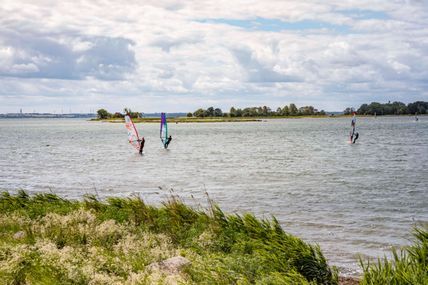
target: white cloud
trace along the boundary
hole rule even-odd
[[[1,112],[16,111],[16,106],[39,106],[49,111],[54,108],[58,97],[71,106],[85,106],[85,97],[91,108],[106,106],[120,111],[124,104],[146,112],[157,111],[187,111],[214,104],[227,109],[232,104],[243,107],[255,104],[271,105],[272,108],[292,102],[299,104],[312,104],[320,109],[340,109],[350,105],[355,106],[368,101],[384,101],[400,99],[406,101],[427,100],[428,56],[428,9],[425,1],[338,1],[297,1],[270,0],[262,1],[226,0],[216,1],[199,0],[182,2],[174,1],[99,1],[52,1],[4,0],[0,9],[0,86]],[[260,22],[271,20],[279,20],[275,24],[285,23],[283,29],[249,29],[244,26],[246,20]],[[210,22],[210,19],[243,20],[243,26],[232,25],[226,21]],[[294,23],[293,29],[287,28],[286,23]],[[315,28],[319,22],[323,29]]]

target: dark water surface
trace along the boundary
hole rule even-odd
[[[350,118],[269,120],[265,122],[243,123],[169,124],[169,131],[173,138],[169,150],[164,150],[159,140],[159,124],[138,124],[137,128],[146,138],[145,154],[141,156],[128,144],[124,124],[116,124],[67,119],[34,119],[0,120],[0,189],[14,192],[19,188],[31,192],[50,191],[69,198],[81,198],[84,193],[96,193],[102,198],[108,196],[126,196],[137,193],[149,202],[158,203],[170,194],[170,189],[190,203],[206,205],[206,192],[227,212],[251,211],[262,217],[276,216],[287,231],[302,237],[306,241],[319,243],[332,264],[338,265],[344,273],[358,270],[356,259],[359,254],[375,257],[384,255],[391,247],[409,244],[411,228],[421,222],[428,222],[428,117],[421,117],[417,123],[410,117],[380,117],[376,118],[358,118],[357,125],[360,137],[355,146],[347,143],[350,126]]]

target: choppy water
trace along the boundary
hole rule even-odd
[[[68,198],[81,198],[84,193],[97,193],[100,197],[113,196],[126,196],[136,192],[149,202],[159,202],[170,194],[170,189],[189,202],[206,205],[205,191],[227,212],[251,211],[262,217],[276,216],[287,231],[295,234],[307,241],[319,243],[332,264],[340,265],[343,272],[357,270],[356,255],[381,256],[393,246],[408,244],[412,227],[419,222],[428,222],[428,117],[421,117],[417,123],[410,117],[380,117],[376,118],[358,118],[357,127],[361,137],[355,145],[347,144],[347,138],[350,127],[350,119],[295,119],[245,123],[169,124],[169,130],[173,137],[169,150],[164,150],[159,142],[159,124],[138,124],[137,127],[146,138],[145,154],[141,157],[127,143],[125,125],[65,119],[0,120],[0,189],[14,191],[19,188],[32,192],[52,191]]]

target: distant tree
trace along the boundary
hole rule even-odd
[[[282,110],[281,115],[285,116],[289,116],[290,114],[289,108],[288,106],[284,106]]]
[[[107,110],[103,109],[99,109],[98,111],[97,109],[97,117],[100,119],[106,119],[111,117],[111,115]]]
[[[384,115],[384,109],[381,103],[375,102],[373,102],[368,105],[368,110],[367,114],[374,115],[376,113],[378,115]]]
[[[392,108],[393,114],[398,115],[407,114],[408,112],[407,107],[404,103],[396,101],[391,104]]]
[[[236,117],[236,109],[233,107],[231,107],[229,113],[230,117]]]
[[[190,111],[188,114],[187,112],[187,117],[192,117],[193,115]]]
[[[206,116],[213,117],[215,116],[214,109],[214,107],[209,107],[206,111]]]
[[[395,101],[391,103],[390,101],[387,103],[372,102],[369,104],[362,104],[358,110],[358,114],[381,115],[394,115],[413,114],[417,113],[421,114],[425,114],[428,110],[428,102],[419,101],[412,103],[410,103],[406,106],[403,102]]]
[[[416,101],[416,102],[408,104],[407,108],[409,114],[426,114],[428,111],[428,102],[418,101]]]
[[[123,114],[119,112],[115,112],[112,116],[114,118],[124,118],[124,115]]]
[[[222,117],[223,115],[223,113],[221,109],[219,108],[215,108],[214,111],[214,116],[217,117]]]
[[[204,109],[200,108],[194,112],[193,115],[195,117],[205,117],[206,113],[206,111]]]
[[[293,103],[292,102],[289,106],[289,111],[290,115],[294,116],[297,115],[298,115],[298,110],[295,104]]]
[[[263,106],[262,109],[262,114],[263,116],[267,116],[270,115],[271,111],[271,108],[267,107],[268,106]]]
[[[353,108],[349,107],[348,107],[343,111],[344,115],[351,115],[353,111]]]
[[[299,114],[304,115],[313,115],[315,114],[315,110],[313,106],[306,106],[299,108]]]
[[[357,111],[358,114],[364,114],[364,115],[368,114],[369,109],[368,104],[362,104],[358,110]]]
[[[278,107],[274,115],[279,116],[281,115],[282,111],[281,107]]]

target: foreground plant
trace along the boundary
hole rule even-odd
[[[398,251],[394,249],[392,260],[385,259],[378,259],[376,263],[365,262],[361,259],[359,260],[364,272],[364,277],[362,281],[362,285],[369,284],[401,284],[424,285],[428,284],[428,227],[415,228],[414,233],[415,241],[413,245]]]
[[[0,280],[6,284],[216,284],[337,284],[337,270],[328,265],[319,247],[308,244],[298,238],[284,232],[275,218],[271,221],[261,220],[250,214],[240,215],[227,215],[218,207],[214,205],[207,211],[192,209],[174,196],[158,207],[148,205],[139,198],[111,198],[101,202],[93,196],[86,196],[83,201],[69,201],[52,194],[39,194],[31,196],[21,190],[15,196],[4,191],[0,197]],[[179,272],[167,274],[154,265],[174,256],[183,256],[192,263]]]

